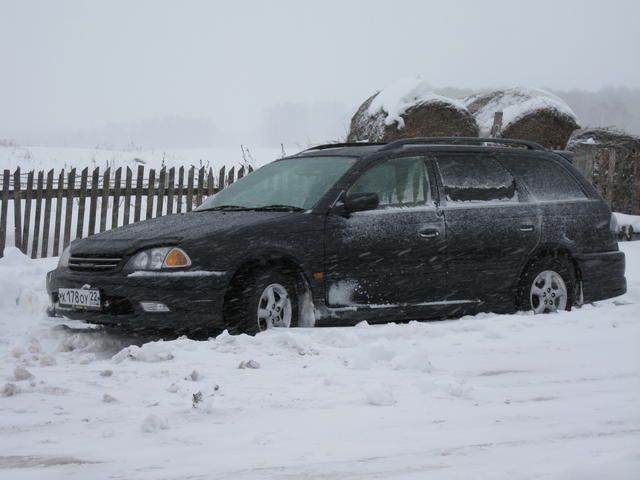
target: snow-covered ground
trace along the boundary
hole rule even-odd
[[[625,226],[631,226],[635,232],[640,232],[640,215],[632,215],[615,212],[614,214],[618,223],[620,227]]]
[[[640,241],[620,244],[627,254],[629,293],[623,297],[555,315],[481,315],[451,321],[266,332],[255,337],[222,335],[208,341],[175,340],[144,343],[146,339],[119,336],[45,317],[44,273],[55,266],[55,259],[27,260],[16,249],[8,249],[0,264],[0,479],[173,479],[177,478],[396,479],[640,479]]]

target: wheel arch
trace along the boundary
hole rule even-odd
[[[257,254],[245,259],[237,265],[230,277],[223,299],[223,312],[226,312],[233,298],[237,296],[244,282],[251,278],[256,272],[261,270],[275,268],[279,269],[285,273],[290,273],[294,278],[298,296],[311,291],[309,277],[298,260],[293,256],[283,252],[277,252],[264,252]]]
[[[550,257],[555,258],[565,257],[573,267],[577,282],[582,280],[582,275],[580,267],[571,249],[565,246],[556,244],[546,244],[537,247],[528,257],[521,267],[515,286],[516,287],[526,272],[534,262],[540,259]]]

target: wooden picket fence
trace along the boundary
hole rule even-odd
[[[13,244],[23,252],[33,258],[56,256],[74,239],[81,238],[131,223],[173,213],[188,212],[201,204],[203,200],[252,171],[251,166],[242,166],[236,171],[234,166],[227,171],[224,165],[215,176],[212,168],[178,167],[145,170],[144,165],[139,165],[135,173],[130,167],[118,168],[113,172],[109,167],[101,173],[96,167],[90,175],[88,167],[78,172],[73,168],[68,171],[30,171],[24,174],[19,167],[14,172],[4,169],[2,177],[0,220],[0,258],[7,244],[9,219],[13,219]],[[9,204],[13,204],[13,215],[10,215]]]

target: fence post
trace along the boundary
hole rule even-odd
[[[13,198],[14,204],[14,245],[21,250],[22,246],[22,241],[21,237],[22,233],[22,229],[21,220],[22,220],[21,205],[22,200],[21,197],[21,179],[20,168],[18,167],[14,173],[14,194]]]
[[[54,231],[54,238],[52,255],[57,257],[59,253],[60,239],[61,224],[62,214],[62,208],[64,185],[64,169],[62,169],[59,174],[58,181],[56,196],[56,205]]]
[[[38,243],[40,231],[41,211],[42,207],[41,203],[42,199],[44,176],[44,172],[42,170],[38,172],[36,191],[36,206],[34,227],[34,231],[33,235],[32,244],[31,258],[37,258],[38,248]]]
[[[175,172],[175,168],[171,167],[169,170],[168,179],[168,188],[167,211],[167,215],[173,214],[174,191]]]
[[[198,174],[197,192],[196,195],[196,207],[197,207],[202,204],[203,188],[205,172],[205,171],[204,167],[201,167]]]
[[[112,229],[117,227],[119,222],[119,208],[120,198],[121,176],[121,167],[119,167],[115,173],[114,183],[113,202],[111,222],[111,227]]]
[[[181,166],[179,170],[178,180],[177,199],[176,197],[177,205],[177,213],[181,213],[182,211],[182,201],[184,182],[184,166]]]
[[[230,170],[229,169],[227,185],[230,185],[234,183],[234,179],[235,173],[234,175],[235,170],[235,166],[232,166]]]
[[[242,165],[238,172],[237,177],[238,180],[244,177],[245,171],[245,167],[243,166]]]
[[[74,168],[68,173],[67,186],[65,211],[64,234],[63,245],[63,249],[67,248],[70,242],[71,228],[73,212],[73,202],[75,186],[75,179],[76,169]]]
[[[225,186],[226,175],[225,174],[225,166],[221,166],[219,173],[218,182],[218,191],[222,190]]]
[[[187,199],[187,204],[186,208],[188,212],[192,211],[193,196],[194,178],[194,166],[191,166],[191,167],[188,173]]]
[[[138,167],[137,176],[135,197],[134,216],[134,222],[140,221],[141,211],[141,205],[143,188],[144,174],[144,166],[140,165]]]
[[[33,192],[33,183],[34,173],[32,169],[27,176],[27,181],[25,197],[25,207],[23,227],[22,242],[21,250],[25,255],[28,253],[29,241],[30,221],[31,207]]]
[[[110,168],[107,168],[104,173],[103,178],[102,196],[101,200],[100,217],[100,232],[104,232],[106,229],[107,212],[108,208],[110,189]]]
[[[7,224],[7,217],[9,196],[10,180],[10,170],[4,170],[3,174],[2,201],[0,217],[0,259],[4,254],[4,250],[6,242]]]
[[[156,210],[156,217],[160,217],[163,213],[164,195],[165,186],[166,168],[162,167],[159,174],[159,181],[157,197]]]
[[[50,226],[51,208],[54,171],[52,168],[47,174],[45,197],[44,222],[43,223],[43,234],[41,252],[41,257],[45,259],[48,255],[49,236]]]
[[[125,190],[124,213],[123,221],[123,225],[128,225],[130,216],[131,196],[132,174],[131,170],[127,165],[126,173]]]
[[[155,169],[150,169],[149,173],[147,194],[146,219],[151,219],[153,216],[153,197],[155,182]]]
[[[85,167],[81,173],[81,181],[79,195],[79,204],[77,221],[76,230],[76,238],[83,238],[84,228],[84,222],[86,202],[87,189],[88,181],[88,167]]]
[[[502,135],[503,119],[503,111],[495,111],[494,114],[493,124],[490,130],[490,138],[497,138]]]
[[[211,168],[209,168],[207,179],[207,196],[211,196],[213,194],[214,190],[214,180],[213,173]]]
[[[89,219],[88,236],[94,235],[95,231],[97,211],[97,200],[99,180],[99,167],[96,167],[93,172],[92,177],[92,182],[90,196]]]

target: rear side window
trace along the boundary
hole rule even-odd
[[[514,158],[505,157],[501,158],[501,162],[524,184],[534,200],[545,201],[557,201],[566,200],[585,199],[586,195],[571,174],[555,162],[546,159],[522,157]]]
[[[518,201],[518,197],[514,179],[511,173],[500,164],[495,158],[482,155],[467,155],[463,156],[448,156],[442,157],[437,160],[444,188],[447,201],[451,203],[464,202],[501,202]]]

